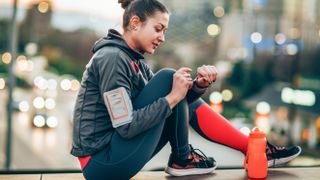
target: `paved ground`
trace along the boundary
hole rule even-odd
[[[244,180],[248,179],[246,172],[242,169],[217,169],[214,173],[206,175],[195,176],[175,177],[170,176],[162,171],[146,171],[138,173],[132,180],[155,180],[153,179],[160,180],[174,179],[185,180],[195,180],[193,179],[202,180],[207,180],[211,179],[218,180]],[[320,180],[320,167],[314,167],[312,168],[277,168],[269,169],[267,179],[274,180]],[[26,174],[12,175],[0,175],[0,179],[7,180],[79,180],[84,179],[81,173],[73,173],[71,174],[32,174],[24,175]]]

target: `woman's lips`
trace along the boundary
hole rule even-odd
[[[155,49],[160,45],[156,43],[155,43],[151,43],[153,44],[153,48]]]

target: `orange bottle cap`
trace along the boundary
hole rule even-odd
[[[255,138],[264,138],[265,137],[265,133],[257,127],[253,128],[253,129],[250,133],[250,137]]]

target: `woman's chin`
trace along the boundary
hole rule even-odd
[[[149,54],[154,54],[155,50],[156,49],[152,49],[144,51]]]

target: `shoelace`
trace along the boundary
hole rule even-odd
[[[267,150],[266,151],[268,156],[269,153],[269,155],[273,153],[275,148],[276,148],[276,147],[269,143],[267,143]],[[272,159],[272,163],[271,167],[275,167],[275,159]]]
[[[277,147],[269,143],[267,143],[267,154],[276,152],[278,150],[285,150],[285,147]]]
[[[203,159],[206,166],[209,167],[206,161],[204,160],[208,158],[207,157],[200,149],[194,149],[191,144],[190,146],[189,144],[190,148],[190,152],[194,160],[195,159],[196,159],[195,155],[199,156],[200,158],[198,159]],[[195,152],[198,151],[199,153]],[[199,154],[200,152],[202,154]]]

